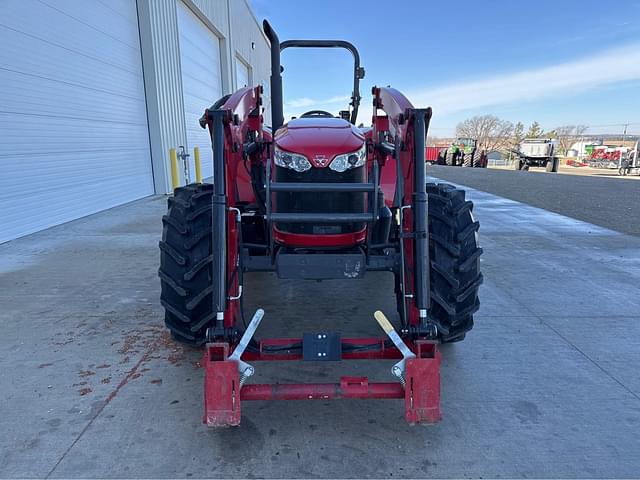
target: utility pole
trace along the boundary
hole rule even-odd
[[[626,147],[625,143],[628,125],[628,123],[624,125],[622,141],[622,146],[623,148],[621,149],[618,163],[619,169],[622,165],[624,148]]]

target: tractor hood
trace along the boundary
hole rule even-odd
[[[336,155],[354,152],[363,146],[365,139],[363,134],[348,121],[337,118],[301,118],[290,121],[277,131],[274,139],[277,146],[284,150],[305,155],[314,167],[320,168],[327,167]]]

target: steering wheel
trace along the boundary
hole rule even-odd
[[[329,112],[322,110],[311,110],[304,113],[299,117],[301,118],[314,117],[330,118],[334,118],[334,115]]]

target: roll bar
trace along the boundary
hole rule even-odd
[[[359,90],[359,80],[365,77],[365,72],[364,68],[360,66],[360,56],[355,46],[349,42],[341,40],[289,40],[281,43],[276,33],[270,25],[267,20],[263,20],[263,27],[265,34],[269,40],[271,45],[271,75],[270,79],[271,93],[272,131],[274,132],[284,123],[283,108],[282,70],[280,60],[281,51],[287,48],[297,47],[298,48],[344,48],[351,52],[354,58],[354,82],[350,105],[353,107],[350,116],[350,122],[355,125],[361,97]]]

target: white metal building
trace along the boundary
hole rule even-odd
[[[205,108],[224,95],[246,85],[267,84],[269,75],[269,44],[245,0],[62,0],[1,0],[0,5],[0,166],[0,243],[155,193],[168,193],[171,188],[169,149],[184,146],[193,159],[193,147],[200,147],[204,177],[212,175],[211,149],[208,134],[197,123]]]

